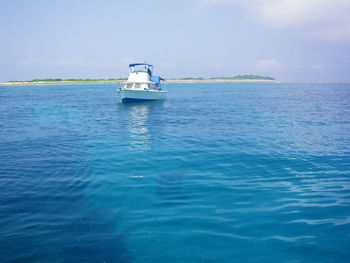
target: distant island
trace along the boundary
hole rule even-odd
[[[186,78],[179,78],[179,80],[275,80],[274,78],[265,76],[255,75],[249,74],[245,74],[247,75],[239,75],[232,77],[223,77],[225,76],[220,77],[202,78],[201,77],[197,78],[188,77]]]
[[[8,83],[25,82],[91,82],[108,81],[123,81],[128,79],[126,78],[119,78],[115,79],[111,78],[107,79],[63,79],[58,78],[54,79],[37,79],[21,81],[8,81]]]
[[[0,83],[0,85],[30,85],[43,84],[41,85],[48,84],[79,84],[92,83],[96,84],[101,83],[119,83],[126,82],[127,78],[90,79],[72,79],[50,78],[48,79],[37,79],[21,81],[15,81],[11,80],[6,83]],[[211,82],[240,82],[249,81],[247,82],[256,81],[275,81],[275,79],[271,77],[257,75],[247,74],[245,75],[239,75],[231,77],[213,77],[209,78],[197,77],[172,78],[167,79],[167,82],[172,83],[182,83],[199,82],[197,83],[204,82],[208,83]]]

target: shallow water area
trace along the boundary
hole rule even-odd
[[[350,84],[322,83],[184,83],[168,85],[168,97],[167,101],[121,104],[114,84],[101,84],[0,87],[0,262],[335,262],[350,262],[350,218]]]

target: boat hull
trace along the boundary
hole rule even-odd
[[[118,90],[118,91],[120,95],[122,102],[134,102],[147,101],[162,100],[166,99],[166,95],[167,93],[166,91],[146,90],[124,89],[123,89]]]

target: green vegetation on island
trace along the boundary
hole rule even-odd
[[[231,77],[224,77],[226,76],[216,77],[207,78],[197,77],[190,77],[178,78],[178,80],[217,80],[275,80],[274,78],[266,76],[254,75],[250,74],[246,74],[244,75],[239,75]]]
[[[239,75],[232,77],[218,77],[221,79],[226,79],[243,80],[274,80],[274,78],[266,76],[255,75],[249,74],[245,74],[247,75]]]
[[[67,79],[55,78],[41,79],[37,79],[22,81],[7,81],[8,84],[22,85],[43,84],[73,84],[96,83],[119,83],[123,82],[127,80],[127,78],[121,78],[95,79]],[[265,76],[247,74],[245,75],[238,75],[231,77],[213,77],[209,78],[197,77],[170,78],[166,78],[170,82],[220,82],[225,81],[223,82],[238,81],[271,81],[275,80],[274,78]]]
[[[127,80],[127,78],[119,78],[115,79],[111,78],[107,79],[63,79],[57,78],[55,79],[37,79],[22,81],[7,81],[10,82],[90,82],[107,81],[118,81]]]
[[[205,80],[205,78],[199,77],[196,78],[192,77],[186,77],[182,78],[177,78],[174,80]]]

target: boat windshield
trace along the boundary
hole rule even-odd
[[[147,72],[151,74],[152,73],[152,69],[153,69],[152,65],[144,64],[132,64],[128,67],[130,67],[130,71],[133,72]]]

